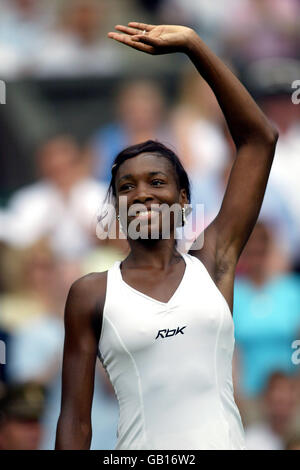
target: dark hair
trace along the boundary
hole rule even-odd
[[[115,200],[116,196],[115,178],[120,165],[127,160],[145,152],[153,152],[159,156],[167,158],[171,163],[174,168],[176,176],[178,188],[181,189],[185,189],[189,204],[191,195],[189,178],[178,156],[170,149],[158,141],[149,140],[144,142],[130,146],[121,151],[116,157],[112,166],[111,173],[111,180],[108,189],[106,199],[110,197]]]

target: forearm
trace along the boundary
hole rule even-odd
[[[84,423],[76,418],[72,418],[61,415],[58,421],[55,446],[55,450],[89,450],[90,448],[92,433],[91,423]]]
[[[208,47],[194,31],[190,36],[186,49],[186,53],[189,57],[201,75],[208,83],[215,95],[223,112],[231,134],[237,148],[245,144],[252,143],[268,143],[272,144],[276,138],[277,132],[273,127],[245,88],[238,79],[231,71]]]

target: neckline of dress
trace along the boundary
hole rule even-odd
[[[188,266],[188,257],[187,255],[183,253],[179,253],[182,257],[185,263],[185,269],[183,275],[179,284],[169,300],[167,302],[163,302],[140,291],[131,286],[123,280],[122,274],[120,266],[122,262],[123,261],[118,261],[116,262],[116,266],[121,282],[128,288],[135,293],[142,296],[147,299],[151,301],[164,306],[168,306],[173,300],[176,295],[177,295],[179,290],[181,290],[183,283],[184,283],[187,276]]]

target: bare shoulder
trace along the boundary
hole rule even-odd
[[[102,312],[104,306],[106,293],[107,277],[107,271],[103,272],[97,273],[91,273],[83,276],[75,281],[71,286],[69,291],[67,303],[71,303],[72,305],[76,306],[75,310],[79,313],[88,312],[94,311],[96,307]]]
[[[75,281],[71,286],[67,298],[65,310],[65,329],[67,337],[70,337],[74,344],[76,337],[79,343],[84,340],[84,350],[90,345],[93,349],[100,339],[102,320],[106,294],[107,272],[93,273],[84,276]]]

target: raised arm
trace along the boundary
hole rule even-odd
[[[224,269],[228,264],[235,266],[257,220],[262,203],[274,155],[278,134],[241,83],[224,63],[213,53],[192,29],[181,26],[156,26],[131,22],[128,27],[119,25],[115,28],[123,33],[110,32],[108,36],[141,51],[154,55],[175,52],[182,52],[186,53],[202,76],[208,83],[215,95],[223,112],[231,134],[236,146],[237,154],[219,213],[212,223],[206,229],[204,235],[204,247],[200,250],[191,250],[191,254],[197,256],[203,260],[216,280],[216,271]]]
[[[62,378],[62,393],[61,410],[58,422],[55,449],[59,450],[74,450],[89,449],[92,435],[91,418],[91,412],[94,388],[95,367],[102,320],[102,313],[105,296],[106,284],[106,273],[87,275],[75,282],[70,289],[65,308],[65,335]]]
[[[278,132],[270,123],[242,84],[222,61],[214,54],[208,48],[197,35],[192,33],[188,48],[188,55],[200,73],[213,90],[225,117],[230,132],[236,147],[237,152],[220,210],[217,216],[206,230],[204,235],[204,256],[211,256],[215,261],[217,266],[229,263],[236,263],[251,233],[256,222],[261,208],[278,138]]]

